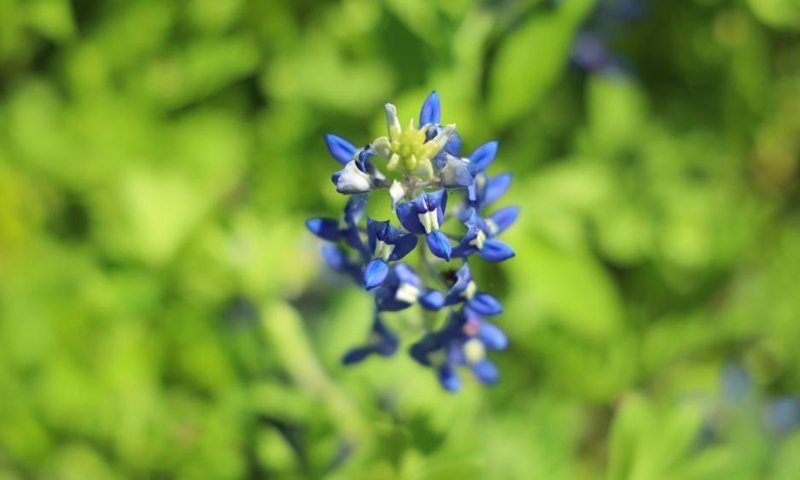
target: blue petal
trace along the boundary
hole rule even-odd
[[[483,171],[491,164],[497,153],[499,143],[496,141],[491,141],[486,143],[474,151],[469,157],[471,170],[473,175]]]
[[[462,144],[462,140],[459,133],[454,131],[449,140],[444,147],[446,151],[453,155],[457,155],[461,148]]]
[[[504,350],[508,345],[508,340],[506,335],[500,328],[493,324],[484,320],[481,322],[477,332],[477,336],[484,344],[487,348],[495,350]]]
[[[476,252],[477,248],[471,244],[477,237],[478,233],[478,229],[474,224],[470,224],[468,230],[458,244],[452,251],[451,256],[457,258],[464,258]]]
[[[427,290],[419,296],[418,301],[423,308],[427,310],[436,311],[442,308],[444,303],[444,295],[440,292],[436,290]]]
[[[368,145],[358,152],[357,163],[358,168],[362,171],[372,174],[374,169],[371,164],[372,163],[368,160],[372,157],[376,156],[375,151]]]
[[[398,263],[393,267],[394,274],[397,280],[398,286],[403,283],[412,285],[418,288],[421,284],[420,279],[416,273],[411,267],[404,263]]]
[[[508,245],[498,240],[490,239],[485,241],[482,248],[478,250],[478,255],[482,258],[490,262],[500,262],[506,260],[515,256],[515,252]]]
[[[390,356],[395,353],[399,344],[399,340],[395,334],[384,324],[380,317],[376,315],[372,330],[377,335],[377,340],[374,345],[376,353],[382,356]]]
[[[464,263],[456,273],[456,281],[448,293],[445,298],[445,305],[447,306],[454,305],[463,301],[464,299],[461,294],[468,288],[469,284],[472,280],[471,272],[468,263]]]
[[[344,217],[348,225],[355,226],[362,218],[366,208],[368,197],[366,194],[357,194],[349,197],[344,210]]]
[[[393,251],[389,258],[390,261],[396,261],[402,259],[416,247],[418,241],[416,235],[405,234],[398,237]]]
[[[424,193],[418,198],[422,197],[424,206],[420,213],[423,211],[432,211],[439,207],[440,211],[444,211],[447,201],[447,196],[446,191],[442,189],[432,192],[428,192]]]
[[[318,218],[311,218],[306,221],[306,226],[309,231],[321,239],[332,242],[336,242],[341,238],[338,221],[332,219]]]
[[[495,384],[499,379],[499,371],[495,364],[487,359],[485,359],[472,366],[472,372],[482,383],[489,384]]]
[[[347,255],[342,249],[335,245],[327,244],[322,246],[322,252],[323,258],[330,268],[339,272],[343,271],[348,267]]]
[[[380,259],[374,259],[366,266],[364,274],[364,285],[367,290],[370,290],[382,284],[388,275],[389,269],[388,264]]]
[[[436,124],[440,123],[441,119],[441,109],[440,100],[436,91],[433,91],[427,98],[424,103],[420,112],[419,125]]]
[[[385,226],[389,222],[382,222],[374,220],[367,216],[367,239],[370,252],[374,252],[376,247],[376,243],[379,232],[385,228]]]
[[[504,173],[491,178],[487,181],[486,189],[483,195],[482,206],[484,207],[492,203],[501,197],[507,191],[511,184],[513,177],[511,173]]]
[[[787,434],[800,427],[800,402],[797,397],[791,396],[784,396],[773,401],[768,405],[765,419],[768,428],[778,433]]]
[[[325,143],[331,154],[337,161],[343,165],[347,164],[352,159],[356,152],[356,147],[346,140],[334,134],[325,134]]]
[[[492,236],[496,236],[506,230],[517,220],[520,211],[519,207],[513,206],[509,206],[498,210],[491,215],[490,218],[496,227],[496,231],[491,232]]]
[[[452,247],[444,233],[436,229],[426,236],[427,245],[435,256],[449,261],[451,257]]]
[[[342,359],[342,363],[345,365],[351,365],[362,361],[370,354],[374,352],[374,347],[357,347],[347,352]]]
[[[396,209],[397,216],[402,226],[411,233],[418,234],[425,234],[425,229],[419,220],[419,216],[418,208],[414,200],[413,201],[405,202],[399,204]]]
[[[498,300],[490,294],[480,292],[467,302],[467,307],[471,310],[481,315],[487,315],[487,316],[500,314],[503,310],[502,306]]]
[[[452,366],[446,364],[438,369],[438,378],[440,383],[445,390],[452,392],[456,392],[460,390],[461,382],[455,370]]]

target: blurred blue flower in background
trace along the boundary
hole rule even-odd
[[[628,64],[615,50],[612,44],[614,35],[627,25],[640,19],[647,15],[648,11],[646,0],[600,0],[589,18],[584,24],[575,37],[571,51],[570,62],[576,67],[587,72],[600,73],[609,75],[629,71]],[[563,4],[564,0],[549,0],[549,4],[556,8]]]

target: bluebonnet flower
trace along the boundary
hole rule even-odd
[[[417,237],[391,225],[390,221],[377,221],[367,218],[367,231],[369,248],[373,255],[373,259],[366,265],[364,276],[364,284],[367,289],[372,289],[382,284],[388,274],[389,268],[388,262],[400,260],[413,250],[417,244]]]
[[[488,384],[496,383],[499,379],[499,372],[495,364],[487,358],[486,350],[504,350],[508,343],[505,334],[496,326],[465,307],[451,313],[445,326],[441,331],[430,333],[411,347],[410,352],[413,358],[422,364],[436,369],[439,382],[448,391],[454,392],[460,390],[461,380],[457,373],[457,366],[467,366],[479,381]]]
[[[426,236],[426,242],[434,255],[449,261],[452,248],[446,235],[440,230],[440,226],[443,222],[445,209],[447,201],[447,196],[444,190],[439,190],[431,193],[424,192],[411,201],[401,203],[397,207],[397,215],[402,226],[412,233]]]
[[[499,379],[498,369],[485,353],[489,350],[503,350],[507,344],[505,333],[484,318],[500,314],[503,309],[499,300],[488,292],[479,291],[470,269],[469,261],[476,256],[495,263],[514,257],[513,249],[495,238],[513,224],[519,213],[518,207],[506,207],[488,213],[488,208],[506,192],[511,182],[510,173],[489,177],[486,172],[498,153],[498,141],[485,142],[466,157],[459,157],[462,140],[453,124],[442,124],[441,102],[435,91],[423,103],[417,127],[412,119],[404,130],[392,104],[385,104],[388,134],[359,148],[344,138],[331,134],[325,135],[325,143],[334,159],[343,167],[331,177],[338,192],[349,196],[341,218],[311,218],[306,223],[307,229],[326,243],[322,250],[325,261],[334,270],[346,275],[372,295],[374,303],[374,320],[368,341],[346,353],[343,359],[344,364],[358,363],[373,354],[388,357],[397,351],[400,339],[387,323],[385,315],[418,306],[425,310],[447,312],[446,324],[438,329],[426,315],[425,334],[411,348],[410,355],[423,365],[433,367],[443,387],[450,391],[457,391],[462,383],[456,369],[467,367],[480,382],[491,384]],[[367,197],[386,190],[399,225],[393,224],[391,219],[364,218]],[[459,196],[451,212],[446,211],[450,194]],[[416,271],[407,262],[415,256],[420,265]],[[454,267],[442,267],[455,261],[459,264]]]
[[[403,310],[418,302],[424,309],[435,311],[441,309],[444,304],[444,294],[434,289],[426,289],[417,273],[405,263],[398,263],[392,266],[387,279],[375,293],[377,311],[388,312]]]
[[[490,262],[498,262],[506,260],[515,256],[514,252],[509,246],[494,238],[511,226],[517,219],[519,212],[518,207],[504,207],[485,218],[480,217],[475,209],[467,209],[462,216],[465,225],[468,229],[466,234],[452,252],[453,257],[465,257],[475,253]]]

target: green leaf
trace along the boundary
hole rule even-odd
[[[500,46],[495,63],[490,73],[489,108],[490,117],[499,125],[506,125],[529,113],[556,82],[566,67],[573,36],[576,30],[595,3],[593,0],[571,0],[560,4],[559,8],[545,14],[533,16],[517,30],[511,33]]]

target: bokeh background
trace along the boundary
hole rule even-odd
[[[800,187],[800,5],[794,0],[666,0],[617,5],[612,1],[278,0],[0,0],[0,479],[423,479],[794,480],[800,477],[800,292]],[[363,339],[371,319],[369,297],[327,271],[303,222],[308,216],[337,215],[345,202],[328,180],[338,165],[327,155],[321,135],[332,131],[360,145],[383,133],[383,102],[395,102],[403,118],[416,117],[423,99],[434,87],[442,98],[444,123],[457,123],[468,152],[489,139],[501,140],[500,154],[489,172],[512,171],[516,179],[506,202],[522,206],[521,220],[505,237],[519,255],[497,267],[480,266],[478,282],[507,306],[498,323],[510,334],[510,350],[493,356],[502,369],[503,381],[490,389],[469,381],[457,396],[440,391],[433,374],[402,355],[344,369],[340,355]]]

